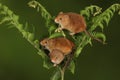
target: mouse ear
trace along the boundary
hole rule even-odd
[[[63,12],[59,12],[59,14],[63,14]]]
[[[65,16],[63,17],[68,19],[69,17],[69,15],[63,15]]]

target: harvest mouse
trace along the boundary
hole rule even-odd
[[[60,12],[54,20],[54,21],[60,25],[61,27],[57,29],[60,30],[65,29],[69,31],[70,31],[70,35],[73,35],[77,33],[83,32],[83,31],[93,39],[97,40],[98,41],[103,43],[101,40],[94,37],[86,30],[86,23],[84,19],[84,17],[79,14],[71,12],[66,13]]]
[[[74,47],[74,43],[66,38],[64,37],[60,37],[56,38],[52,38],[50,39],[48,38],[44,39],[39,43],[51,52],[49,54],[51,61],[52,62],[55,64],[57,64],[61,63],[65,56],[66,55],[70,54],[72,51]]]
[[[62,51],[64,54],[65,55],[69,54],[72,50],[73,46],[74,48],[74,43],[66,38],[62,37],[59,37],[55,38],[49,38],[51,39],[47,38],[43,39],[40,43],[40,44],[50,51],[50,52],[55,49]]]
[[[49,53],[49,54],[51,62],[54,63],[54,67],[55,66],[59,64],[64,60],[65,56],[63,52],[59,50],[55,49],[53,50]]]
[[[71,32],[70,34],[73,35],[77,33],[82,32],[86,30],[86,24],[83,16],[81,16],[78,14],[70,12],[66,13],[60,12],[55,19],[55,22],[59,24],[61,27],[60,29],[65,29]]]

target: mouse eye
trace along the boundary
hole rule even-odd
[[[47,44],[47,41],[45,41],[44,44]]]
[[[54,58],[57,59],[57,56]]]
[[[58,18],[61,20],[62,20],[62,18]]]

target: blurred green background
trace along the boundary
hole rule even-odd
[[[91,47],[90,45],[86,46],[79,57],[76,62],[76,66],[75,75],[72,75],[68,70],[65,74],[65,80],[119,80],[120,78],[120,30],[120,16],[119,16],[115,14],[114,16],[107,27],[105,28],[104,33],[106,34],[107,38],[107,45],[103,45],[99,43],[95,42],[93,46]],[[49,79],[52,74],[53,70],[48,70],[42,67],[42,60],[40,56],[37,53],[33,46],[30,45],[15,28],[11,29],[9,29],[4,25],[0,25],[0,80],[49,80]],[[112,4],[116,3],[120,3],[120,0],[36,0],[40,2],[44,6],[45,6],[48,11],[54,16],[55,16],[61,11],[66,12],[70,12],[68,11],[79,13],[79,11],[83,9],[87,6],[94,4],[99,6],[103,8],[103,10],[107,8]],[[40,39],[45,36],[46,36],[45,31],[45,26],[43,18],[40,15],[35,9],[29,8],[27,4],[30,0],[0,0],[0,4],[1,3],[8,6],[14,13],[20,16],[20,22],[23,23],[26,21],[35,26],[36,30],[37,38]]]

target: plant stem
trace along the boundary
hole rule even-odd
[[[65,64],[61,70],[60,68],[61,74],[61,80],[64,80],[64,77],[65,71],[69,65],[74,55],[74,50],[68,57],[67,62],[66,60]]]
[[[61,71],[61,80],[64,80],[64,72],[66,71],[62,70]]]
[[[32,2],[31,0],[28,4],[29,6],[35,8],[40,8],[47,14],[49,18],[53,18],[52,17],[48,11],[38,2],[34,0]],[[38,9],[38,10],[39,10],[40,9]]]

